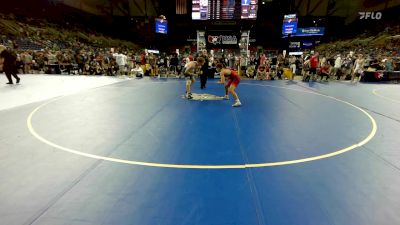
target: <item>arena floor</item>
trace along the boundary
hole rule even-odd
[[[197,100],[182,99],[185,83],[181,79],[128,79],[99,77],[24,75],[20,85],[0,85],[0,220],[0,224],[9,225],[245,225],[400,225],[400,86],[391,84],[351,84],[347,82],[323,82],[305,83],[298,81],[242,81],[237,90],[243,105],[237,108],[232,108],[233,100],[222,100],[216,96],[223,96],[223,86],[210,79],[205,90],[201,90],[197,81],[192,92],[199,94]]]

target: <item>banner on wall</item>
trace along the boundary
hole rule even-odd
[[[163,19],[156,19],[155,22],[155,31],[156,33],[167,34],[168,32],[168,21]]]
[[[290,42],[289,44],[289,48],[294,48],[292,49],[296,48],[300,48],[300,42]]]
[[[309,27],[305,28],[297,28],[297,32],[291,35],[292,37],[297,36],[323,36],[325,33],[325,27]],[[285,35],[284,34],[283,38],[287,38],[289,36]]]
[[[314,42],[312,41],[303,41],[302,44],[302,48],[306,48],[304,49],[308,48],[312,48],[314,46]]]
[[[207,48],[238,48],[239,46],[240,40],[240,36],[238,31],[237,33],[230,31],[208,31],[210,32],[206,32],[205,36],[206,40],[206,44]]]
[[[296,34],[297,30],[297,18],[296,20],[292,20],[284,21],[282,27],[282,34],[286,35],[291,34]]]
[[[324,34],[325,28],[323,27],[310,27],[306,28],[298,28],[298,29],[295,36],[323,36]]]

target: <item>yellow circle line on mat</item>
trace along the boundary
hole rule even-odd
[[[398,100],[393,99],[382,95],[378,93],[378,90],[380,89],[373,89],[372,93],[377,96],[391,101],[397,103],[399,103],[400,105],[400,101]]]
[[[367,137],[361,141],[345,148],[337,150],[333,152],[317,156],[293,160],[272,162],[260,163],[253,164],[211,165],[174,164],[156,163],[138,161],[134,161],[115,158],[86,153],[59,145],[46,139],[37,133],[33,127],[32,123],[32,119],[35,113],[39,111],[43,107],[63,97],[54,99],[39,106],[30,113],[27,119],[27,126],[31,134],[40,141],[48,145],[63,151],[86,157],[96,159],[112,162],[153,167],[167,168],[190,169],[238,169],[253,168],[264,167],[279,166],[302,163],[332,157],[344,153],[364,145],[374,137],[377,131],[377,124],[373,117],[367,112],[361,108],[351,103],[334,97],[313,92],[284,87],[281,87],[270,85],[244,84],[246,85],[267,86],[277,88],[288,89],[301,92],[309,93],[326,97],[344,103],[357,109],[365,114],[369,118],[372,125],[372,129]]]

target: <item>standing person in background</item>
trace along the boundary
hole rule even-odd
[[[75,59],[75,60],[78,65],[78,73],[82,73],[84,70],[84,58],[82,50],[78,50],[77,52],[76,50]]]
[[[319,65],[319,54],[317,51],[310,59],[310,71],[309,69],[310,75],[310,80],[308,81],[315,81],[317,78],[316,79],[317,69]]]
[[[292,72],[292,75],[291,80],[293,80],[296,74],[297,67],[296,64],[296,57],[294,56],[290,56],[289,61],[289,65]]]
[[[127,71],[126,70],[127,56],[121,53],[117,53],[119,52],[113,54],[114,59],[115,57],[116,62],[118,65],[119,70],[118,70],[120,74],[121,75],[125,75]]]
[[[235,59],[234,55],[230,54],[228,54],[228,67],[233,68],[234,68],[235,63]]]
[[[350,55],[352,54],[348,54],[346,58],[344,60],[342,66],[342,70],[344,71],[344,75],[346,80],[350,80],[352,75],[352,69],[354,65],[354,61],[352,56]]]
[[[0,64],[4,65],[3,66],[3,70],[8,80],[8,83],[5,84],[13,84],[12,77],[10,76],[13,76],[16,80],[16,84],[20,83],[20,79],[17,75],[16,58],[17,60],[16,54],[10,50],[7,50],[5,46],[1,45],[0,46]]]
[[[394,65],[392,57],[387,57],[387,58],[384,63],[384,67],[386,71],[390,71],[390,72],[394,70]]]
[[[208,53],[207,55],[207,50],[204,49],[202,52],[202,53],[201,57],[205,59],[203,60],[205,61],[201,68],[200,77],[201,89],[207,88],[206,87],[207,79],[209,72],[208,66],[209,62]]]
[[[140,61],[142,62],[140,62],[142,66],[145,66],[146,62],[146,53],[144,52],[142,52],[140,58],[141,56],[141,60]]]
[[[259,65],[266,65],[267,61],[267,59],[264,53],[261,53],[260,56],[259,61]]]
[[[170,71],[171,71],[175,74],[177,74],[177,68],[179,63],[178,56],[176,53],[174,53],[171,58],[170,61]]]
[[[361,77],[361,75],[363,72],[363,71],[365,60],[362,54],[359,54],[359,55],[355,62],[353,66],[352,76],[351,78],[351,82],[354,82],[356,76],[357,78]],[[357,80],[358,82],[358,79]]]
[[[23,70],[25,74],[27,74],[31,73],[31,67],[33,58],[30,52],[28,51],[24,52],[23,55],[22,60],[24,65],[24,69]]]
[[[151,68],[151,75],[154,76],[158,76],[159,74],[158,75],[157,60],[157,56],[155,54],[151,53],[150,54],[148,58],[148,63],[150,64]]]
[[[338,54],[334,62],[334,66],[331,72],[332,72],[332,76],[337,76],[337,80],[340,80],[341,75],[342,75],[341,73],[342,59],[340,54]]]
[[[255,78],[257,75],[258,68],[260,64],[260,55],[256,55],[254,58],[254,63],[255,67],[253,73],[254,71],[253,77]]]
[[[222,54],[222,55],[218,62],[223,64],[224,66],[228,66],[227,59],[225,58],[225,54]],[[233,64],[235,64],[235,57],[233,56],[232,55],[233,59]],[[231,68],[232,68],[235,66],[233,65]]]

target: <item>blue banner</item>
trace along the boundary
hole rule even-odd
[[[323,36],[325,31],[325,27],[310,27],[306,28],[297,28],[297,32],[292,34],[291,36]],[[288,36],[286,35],[282,36],[285,38]]]
[[[310,27],[306,28],[298,28],[296,34],[294,35],[299,36],[323,36],[324,34],[325,27]]]
[[[312,48],[314,46],[314,42],[312,41],[303,41],[302,44],[302,48],[306,49],[307,48]]]
[[[250,5],[250,0],[242,0],[241,3],[242,1],[242,5]]]
[[[166,33],[168,33],[168,24],[167,20],[160,19],[156,19],[156,25],[155,23],[156,27],[156,33],[168,34]]]
[[[292,21],[288,22],[284,21],[282,27],[282,34],[286,35],[289,34],[296,34],[297,30],[297,21]]]

